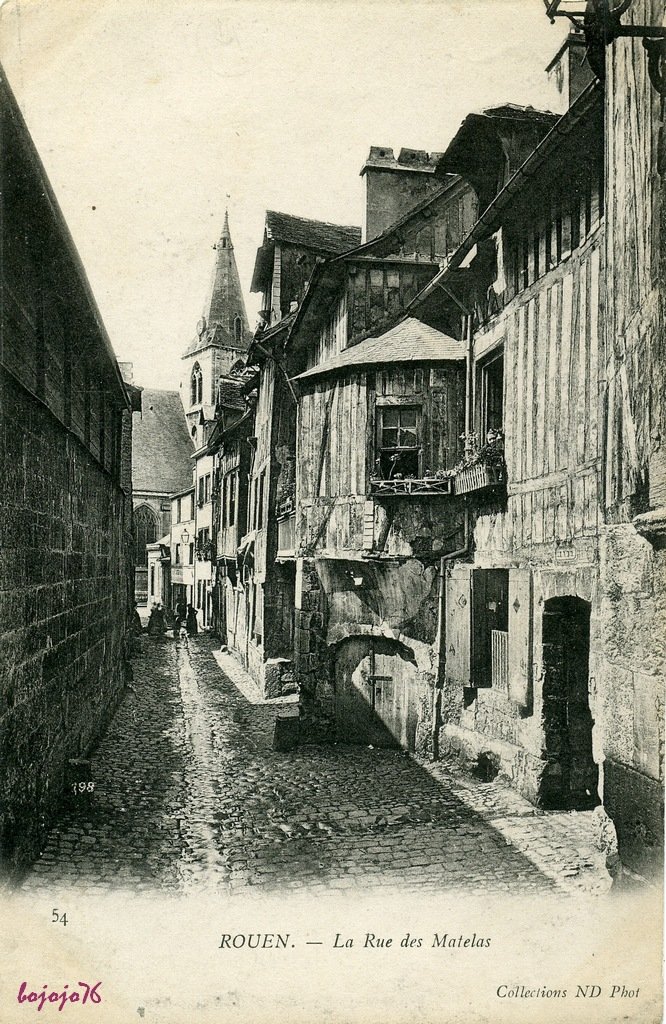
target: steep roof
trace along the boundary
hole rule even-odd
[[[523,163],[557,122],[560,115],[514,104],[505,104],[467,115],[440,160],[436,172],[439,177],[449,173],[460,174],[473,186],[478,195],[480,208],[485,209],[495,197],[499,190]]]
[[[225,212],[225,218],[220,237],[216,245],[216,258],[207,299],[204,308],[204,314],[197,331],[197,335],[190,343],[183,354],[184,358],[212,346],[231,348],[241,351],[247,350],[251,337],[229,226],[228,212]],[[240,338],[235,335],[235,320],[239,315],[241,319]]]
[[[185,358],[211,347],[228,348],[238,352],[245,352],[249,346],[249,338],[246,334],[241,342],[237,342],[231,332],[219,324],[205,327],[190,343],[184,351],[181,358]]]
[[[189,434],[179,392],[144,389],[142,396],[142,413],[133,415],[132,456],[132,485],[135,490],[171,494],[188,487],[192,481],[192,467],[191,456],[194,450]]]
[[[354,247],[361,242],[361,228],[354,226],[344,226],[282,213],[275,211],[266,211],[266,229],[269,238],[283,242],[318,250],[326,254],[338,254]]]
[[[221,376],[218,380],[217,391],[218,405],[225,408],[241,410],[245,410],[245,401],[243,397],[244,380],[225,376]]]
[[[254,293],[261,291],[273,265],[275,242],[296,246],[321,256],[329,257],[338,255],[359,245],[361,240],[361,227],[338,225],[269,210],[266,215],[263,243],[257,250],[251,286],[250,290]]]
[[[587,86],[570,107],[554,124],[483,212],[467,236],[438,273],[415,297],[408,306],[408,310],[417,309],[450,275],[458,270],[475,245],[495,232],[501,225],[506,210],[525,187],[543,173],[543,169],[557,154],[564,141],[572,137],[574,147],[590,146],[590,139],[603,134],[603,86],[596,80]],[[596,134],[593,127],[596,121],[598,125]]]
[[[400,362],[422,362],[460,360],[466,357],[463,343],[412,317],[408,317],[381,335],[367,339],[299,375],[294,379],[301,380],[356,366],[367,365],[377,365]]]

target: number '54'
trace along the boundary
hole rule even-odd
[[[52,911],[52,923],[59,923],[66,927],[67,924],[67,916],[66,912],[61,914],[58,909],[54,908]]]

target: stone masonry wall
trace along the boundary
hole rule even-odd
[[[622,862],[641,874],[650,875],[661,869],[663,858],[664,704],[664,685],[666,661],[666,551],[655,548],[628,524],[607,527],[601,538],[601,631],[597,652],[592,659],[589,671],[596,683],[600,733],[603,738],[603,803],[616,826]]]
[[[0,850],[4,867],[15,872],[35,854],[63,791],[68,760],[89,752],[117,703],[125,678],[125,650],[128,601],[128,500],[124,492],[70,431],[66,430],[42,403],[25,391],[12,376],[0,369],[0,766]]]
[[[296,677],[299,682],[301,722],[301,740],[313,742],[332,740],[335,735],[335,701],[334,681],[331,677],[331,660],[324,633],[324,621],[326,613],[326,598],[314,559],[298,559],[296,571],[295,619],[294,642],[294,664]]]

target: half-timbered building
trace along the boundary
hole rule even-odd
[[[379,745],[401,745],[412,750],[429,746],[432,700],[437,676],[438,570],[440,552],[461,546],[462,521],[451,484],[464,424],[465,344],[403,313],[470,229],[476,217],[476,198],[470,186],[453,174],[435,188],[430,175],[425,198],[410,191],[416,166],[432,176],[433,158],[415,151],[402,151],[395,162],[392,152],[373,147],[366,167],[366,229],[372,237],[352,251],[316,267],[285,347],[298,389],[295,540],[296,565],[295,652],[304,734]],[[412,207],[378,233],[377,163],[388,209],[408,195]]]
[[[435,323],[455,311],[470,340],[467,393],[469,407],[464,453],[455,478],[455,491],[465,503],[470,523],[468,550],[446,568],[440,747],[505,772],[525,795],[545,806],[592,806],[599,802],[594,699],[588,692],[590,651],[598,639],[599,526],[601,514],[602,396],[599,388],[602,244],[603,116],[600,90],[590,83],[492,199],[459,250],[417,302],[422,317]],[[468,117],[441,160],[441,171],[461,170],[479,192],[498,178],[501,150],[482,145],[489,126]]]
[[[296,398],[283,357],[284,344],[309,276],[318,261],[352,248],[360,242],[360,229],[268,211],[263,240],[257,254],[251,290],[263,295],[262,321],[249,350],[246,364],[257,369],[245,382],[251,413],[230,430],[218,432],[214,440],[219,474],[216,507],[218,519],[218,579],[220,631],[230,650],[238,656],[266,696],[274,696],[293,688],[293,613],[295,589],[295,569],[293,545],[293,513],[296,431]]]
[[[196,336],[187,347],[182,357],[181,399],[194,449],[192,466],[195,495],[194,531],[195,559],[193,565],[193,603],[199,614],[200,624],[207,630],[215,625],[213,592],[215,584],[214,510],[213,505],[213,456],[209,449],[209,441],[225,401],[236,402],[234,388],[220,391],[220,384],[237,364],[243,364],[251,337],[242,293],[228,217],[226,212],[223,227],[216,247],[216,258],[209,292],[204,308],[204,314],[198,323]]]
[[[439,745],[490,772],[503,771],[523,793],[545,808],[584,808],[602,804],[616,826],[622,862],[647,875],[661,860],[663,821],[663,751],[662,700],[664,653],[658,622],[663,613],[664,464],[663,459],[663,251],[659,100],[648,79],[648,61],[634,38],[613,40],[594,67],[605,69],[605,87],[590,71],[580,74],[580,38],[570,36],[557,57],[566,67],[556,77],[570,92],[568,109],[490,201],[468,237],[410,310],[432,325],[451,324],[455,309],[470,340],[465,450],[453,489],[466,503],[470,526],[467,550],[445,568]],[[486,129],[468,118],[440,162],[439,172],[461,172],[477,190],[497,176],[492,153],[478,133]],[[631,11],[631,24],[655,25],[655,12],[648,2]]]

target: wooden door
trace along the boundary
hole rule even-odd
[[[413,656],[405,646],[382,637],[356,637],[343,642],[338,648],[335,667],[336,689],[336,720],[337,734],[340,741],[388,747],[401,746],[414,751],[421,699],[428,699],[429,689],[426,683],[419,679]]]

